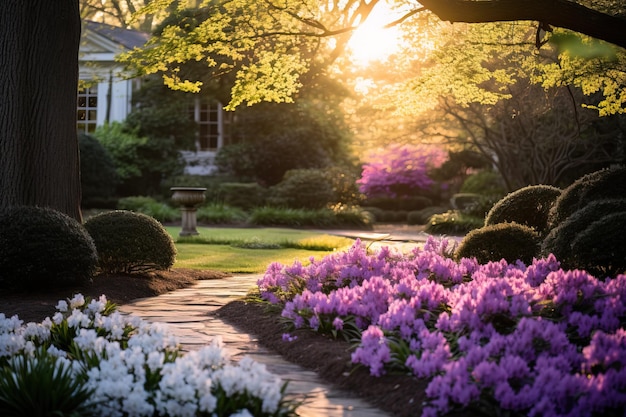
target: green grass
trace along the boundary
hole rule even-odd
[[[317,232],[278,228],[209,228],[201,227],[197,229],[200,235],[191,237],[179,237],[180,227],[165,227],[176,242],[178,253],[174,268],[209,269],[233,273],[263,273],[272,262],[278,262],[289,265],[298,260],[306,265],[311,257],[319,259],[337,250],[344,250],[352,245],[353,239],[325,234]]]

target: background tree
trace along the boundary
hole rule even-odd
[[[369,198],[376,197],[382,197],[403,198],[413,196],[421,191],[429,190],[435,183],[430,174],[432,170],[440,167],[444,162],[447,156],[441,149],[434,147],[404,145],[402,146],[396,145],[370,153],[367,164],[364,164],[361,178],[357,182],[359,186],[359,190]]]
[[[133,18],[140,9],[150,5],[152,0],[80,0],[80,15],[82,19],[92,20],[109,24],[113,26],[136,29],[147,33],[152,32],[154,25],[167,16],[171,9],[160,10]]]
[[[231,109],[243,103],[253,104],[262,101],[289,101],[300,88],[303,74],[314,76],[329,67],[345,50],[351,35],[359,23],[365,21],[380,0],[331,1],[327,2],[292,0],[277,2],[268,0],[255,2],[209,1],[202,3],[207,16],[190,32],[175,26],[167,26],[160,37],[140,51],[130,52],[125,59],[138,65],[144,73],[161,73],[169,86],[190,91],[198,91],[202,85],[201,80],[181,74],[181,63],[191,60],[202,61],[213,73],[236,72],[236,78],[230,103]],[[413,25],[415,17],[429,10],[444,20],[476,22],[522,21],[531,33],[534,47],[544,44],[548,38],[543,33],[556,32],[550,25],[566,28],[623,45],[624,9],[612,0],[576,3],[564,0],[556,0],[545,6],[543,1],[509,0],[504,1],[430,0],[416,8],[413,2],[398,0],[392,3],[404,7],[405,14],[391,24]],[[593,72],[602,79],[596,80],[595,87],[604,93],[609,103],[598,105],[609,113],[620,112],[626,98],[615,92],[615,86],[622,88],[626,83],[626,77],[621,69],[625,59],[622,48],[601,48],[596,60],[604,66],[613,62],[611,73]],[[178,9],[185,9],[187,1],[154,0],[143,12],[148,14],[176,3]],[[564,54],[571,61],[572,69],[582,64],[568,41],[561,37],[557,45],[566,46]],[[511,25],[488,26],[493,39],[507,35]],[[215,59],[215,54],[225,57],[233,64],[218,63]],[[590,43],[587,38],[575,38],[574,43]],[[589,82],[585,94],[593,87]]]
[[[79,153],[76,124],[78,69],[78,52],[80,37],[80,19],[77,0],[57,2],[27,0],[5,0],[0,10],[0,90],[2,97],[0,104],[0,209],[21,205],[41,206],[56,209],[76,219],[81,220],[80,204]]]

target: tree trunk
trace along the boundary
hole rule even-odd
[[[2,0],[0,11],[0,209],[22,205],[44,206],[58,210],[80,221],[80,180],[79,155],[76,125],[78,71],[78,53],[80,38],[80,22],[78,0],[51,1],[47,0]]]

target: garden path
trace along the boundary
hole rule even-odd
[[[313,372],[291,363],[259,345],[254,336],[239,331],[216,316],[210,314],[229,302],[245,296],[263,274],[246,274],[215,280],[202,280],[193,286],[146,299],[141,299],[120,307],[121,312],[137,315],[149,321],[166,323],[178,338],[184,350],[195,350],[209,343],[216,336],[220,336],[235,361],[247,355],[258,362],[265,364],[268,370],[278,376],[284,381],[289,381],[287,394],[298,400],[306,399],[306,403],[297,409],[301,417],[384,417],[390,414],[371,406],[361,399],[352,397],[348,392],[335,388],[324,382]],[[377,230],[365,233],[357,231],[323,231],[327,233],[352,237],[378,245],[407,245],[414,246],[416,242],[424,242],[429,236],[416,228],[399,228],[392,230]]]

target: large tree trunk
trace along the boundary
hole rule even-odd
[[[32,205],[50,207],[81,221],[79,156],[76,123],[78,68],[78,53],[80,38],[80,22],[78,0],[53,1],[49,0],[2,0],[0,11],[0,209],[20,205]]]

